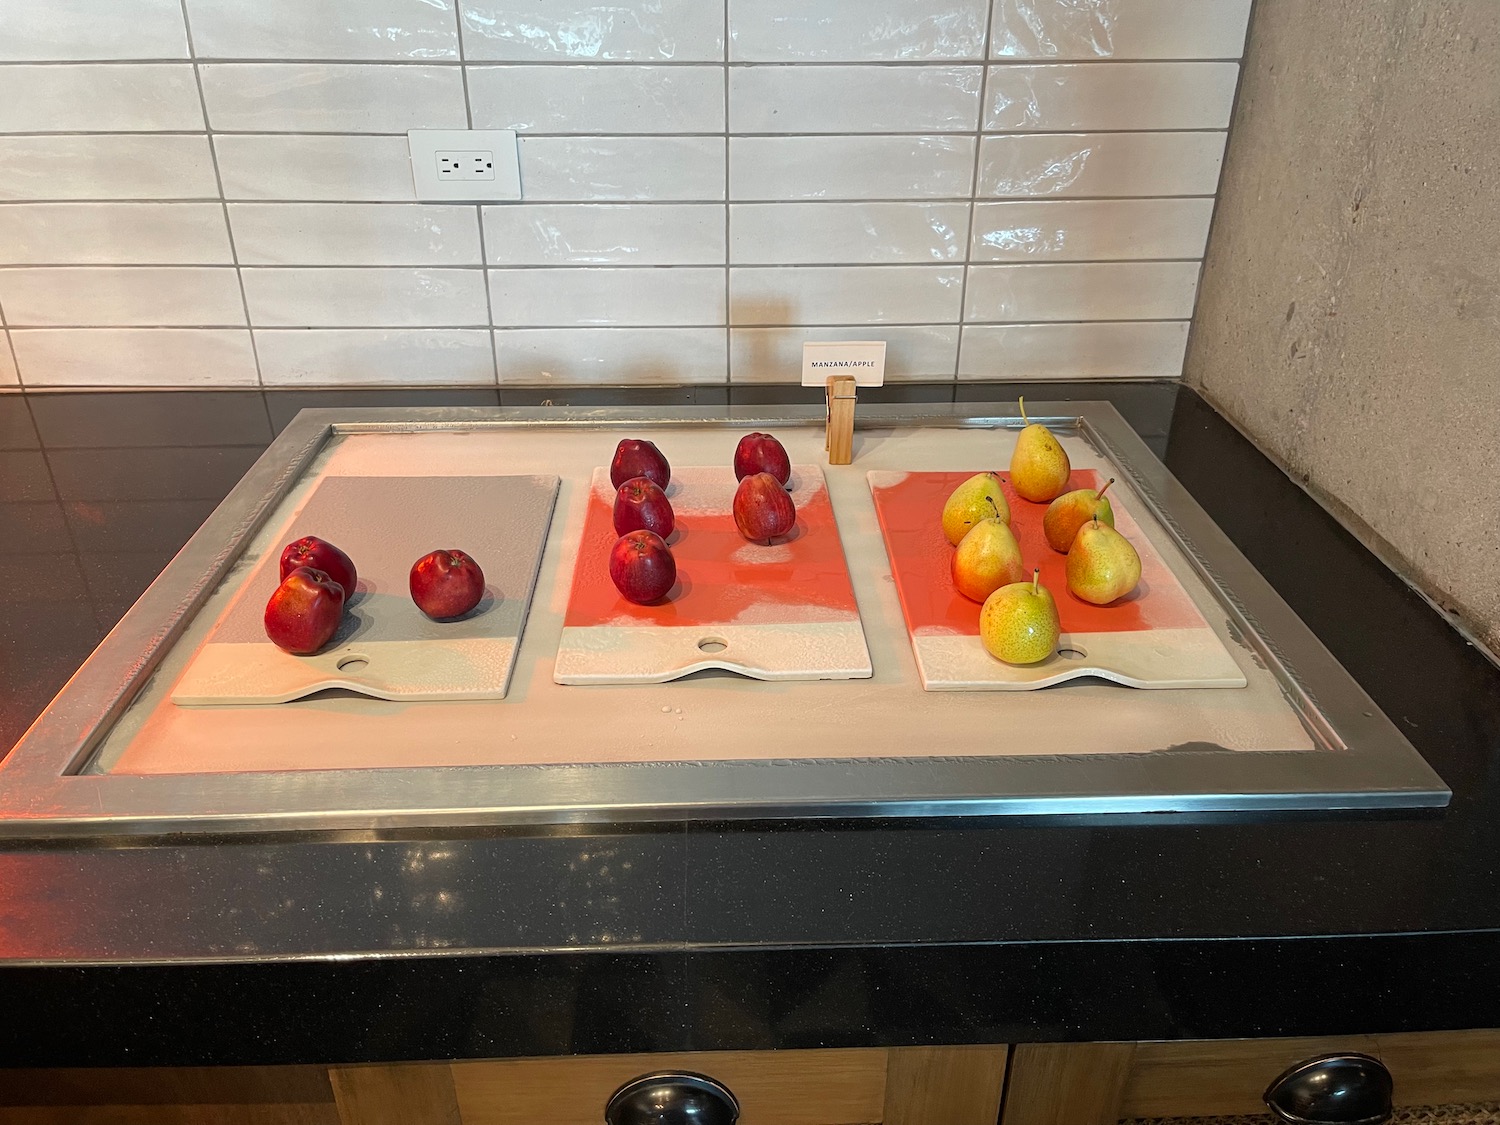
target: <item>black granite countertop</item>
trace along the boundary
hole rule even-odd
[[[685,825],[611,832],[350,833],[314,838],[0,844],[0,1066],[322,1062],[692,1049],[1323,1034],[1500,1026],[1500,672],[1194,394],[1167,384],[1047,384],[1034,397],[1110,399],[1454,790],[1450,808],[1426,812]],[[0,747],[11,743],[298,408],[333,405],[498,405],[496,391],[256,392],[0,395]],[[609,403],[723,404],[723,388],[597,394]],[[502,393],[504,404],[582,404],[586,392]],[[1012,402],[1014,386],[960,387],[966,401]],[[889,396],[952,399],[951,388],[888,388]]]

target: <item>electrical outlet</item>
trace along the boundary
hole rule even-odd
[[[407,135],[416,196],[417,200],[466,201],[518,200],[522,197],[519,169],[519,154],[516,133],[510,130],[411,130]]]

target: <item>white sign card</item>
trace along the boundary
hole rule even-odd
[[[857,386],[883,386],[886,351],[886,341],[821,341],[817,342],[804,342],[801,385],[824,387],[831,376],[853,375]]]

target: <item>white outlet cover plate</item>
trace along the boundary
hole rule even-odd
[[[513,201],[522,199],[517,138],[515,130],[412,130],[407,133],[416,199],[423,201]],[[461,179],[444,180],[438,177],[438,152],[488,152],[493,154],[495,175],[493,180]]]

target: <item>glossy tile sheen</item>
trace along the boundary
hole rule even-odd
[[[0,269],[0,304],[8,324],[22,326],[244,326],[245,316],[238,278],[232,267],[67,267],[63,268]]]
[[[1199,258],[1204,254],[1214,203],[1212,198],[980,202],[974,207],[971,257],[973,261],[1086,260]]]
[[[1238,77],[1237,62],[1144,62],[1107,65],[1065,64],[1035,66],[1010,65],[990,67],[986,82],[984,129],[993,131],[1222,129],[1228,126]]]
[[[1049,134],[984,137],[979,150],[978,197],[1061,197],[1213,195],[1216,191],[1226,138],[1222,132],[1141,133]]]
[[[765,328],[732,328],[730,335],[730,379],[733,384],[800,384],[803,342],[813,341],[882,340],[887,343],[885,377],[888,383],[915,381],[952,380],[956,366],[960,332],[957,325],[904,326],[893,325],[873,327],[860,325],[832,327]]]
[[[498,265],[583,265],[602,264],[691,265],[721,264],[725,259],[725,216],[722,204],[634,204],[490,206],[483,209],[485,244],[490,263]]]
[[[969,198],[976,142],[972,137],[872,137],[815,137],[731,138],[729,144],[729,192],[732,200],[840,200],[926,198]]]
[[[762,325],[917,323],[958,322],[964,269],[958,266],[900,266],[822,267],[807,266],[784,268],[737,267],[730,270],[730,323],[737,326]]]
[[[687,137],[521,137],[519,142],[522,189],[526,199],[541,201],[652,200],[723,200],[725,191],[724,138]]]
[[[1188,333],[1188,321],[1122,322],[1115,323],[967,326],[963,327],[959,363],[959,380],[1119,378],[1180,378]]]
[[[180,0],[133,0],[128,4],[113,0],[0,0],[0,60],[65,61],[69,60],[186,58],[189,53]]]
[[[1214,59],[1239,58],[1243,49],[1251,0],[1109,0],[1105,3],[1071,0],[994,0],[991,34],[991,56],[1013,58],[1112,59]]]
[[[481,265],[479,226],[474,206],[457,204],[287,203],[230,203],[228,210],[240,263],[250,265]]]
[[[139,386],[164,385],[184,387],[255,386],[256,368],[249,333],[246,329],[84,328],[80,329],[18,329],[11,332],[22,380],[28,386]]]
[[[217,188],[207,136],[119,134],[92,135],[0,136],[0,200],[32,200],[197,199],[217,197]]]
[[[559,0],[460,0],[465,55],[469,60],[559,61],[718,61],[724,58],[723,8],[693,0],[653,0],[650,4],[624,5]]]
[[[443,327],[488,326],[489,316],[485,297],[483,271],[475,269],[321,268],[248,268],[241,271],[252,325],[259,327]]]
[[[723,132],[724,128],[724,71],[718,66],[472,66],[467,69],[474,128],[507,129],[545,134],[657,134]]]
[[[1191,318],[1198,279],[1199,262],[1174,262],[1035,263],[971,266],[966,291],[965,322],[1030,322]]]
[[[494,384],[494,362],[486,329],[435,329],[295,330],[257,329],[254,335],[265,385],[345,386],[356,385],[461,385]]]
[[[923,66],[919,67],[859,66],[752,66],[729,70],[729,118],[731,131],[738,133],[907,133],[973,131],[977,126],[982,72],[978,66]]]
[[[494,332],[500,385],[543,386],[552,384],[651,385],[722,383],[728,378],[725,333],[722,328],[575,328],[567,329],[498,329]]]
[[[225,198],[232,200],[353,201],[411,201],[414,194],[406,137],[380,136],[317,136],[217,135],[214,139]]]
[[[137,63],[126,66],[103,64],[52,65],[16,65],[0,67],[0,132],[114,132],[203,129],[204,123],[191,63]]]
[[[937,59],[976,59],[983,56],[987,0],[869,0],[854,6],[840,0],[808,0],[791,6],[778,0],[729,0],[730,58],[734,61],[877,61]]]
[[[304,59],[457,59],[459,55],[453,0],[319,0],[314,4],[296,0],[186,0],[197,55],[201,58]]]
[[[114,203],[92,204],[61,203],[0,205],[0,264],[136,263],[149,264],[233,264],[222,207],[215,203]]]
[[[691,326],[724,324],[726,297],[725,271],[721,268],[573,268],[557,269],[489,270],[494,323],[507,327],[620,326]]]
[[[969,217],[968,203],[819,203],[731,204],[730,209],[730,263],[736,265],[914,263],[963,260]]]
[[[219,131],[399,133],[416,128],[467,129],[463,77],[456,66],[280,63],[216,63],[199,67],[210,125]]]

